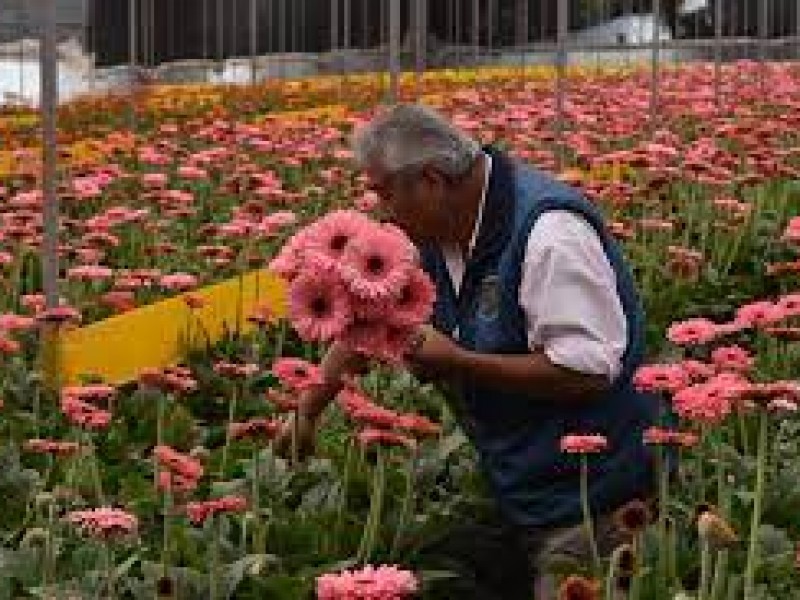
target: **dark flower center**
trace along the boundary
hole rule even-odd
[[[333,237],[330,242],[330,248],[335,251],[340,251],[344,249],[347,244],[349,240],[347,235],[340,234]]]
[[[322,297],[318,297],[313,300],[310,307],[312,312],[317,316],[321,316],[327,314],[329,311],[329,305],[328,300]]]
[[[371,256],[367,261],[366,265],[367,269],[370,273],[377,274],[381,273],[384,269],[385,263],[382,257],[376,256]]]

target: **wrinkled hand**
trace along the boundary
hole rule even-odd
[[[274,450],[277,455],[294,463],[304,461],[315,453],[316,447],[316,440],[319,418],[304,412],[302,408],[290,417],[285,419],[277,436],[274,443]]]
[[[424,338],[417,347],[407,358],[409,364],[415,372],[427,378],[447,378],[456,375],[460,364],[466,351],[450,338],[429,325],[424,325],[419,332]]]

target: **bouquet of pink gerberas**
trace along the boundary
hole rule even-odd
[[[392,225],[374,221],[364,214],[353,210],[339,210],[325,216],[297,232],[286,244],[270,265],[271,270],[289,281],[289,319],[302,340],[320,342],[340,341],[358,353],[384,361],[396,363],[400,361],[415,338],[415,332],[431,315],[435,298],[435,289],[429,278],[417,264],[415,249],[403,232]]]

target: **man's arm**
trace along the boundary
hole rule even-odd
[[[427,374],[435,378],[464,380],[488,387],[510,392],[529,392],[534,399],[539,393],[548,397],[556,396],[562,401],[578,401],[590,399],[608,389],[610,383],[607,377],[580,373],[555,364],[541,351],[518,355],[486,354],[470,351],[459,346],[448,337],[431,328],[425,328],[426,338],[412,360]]]

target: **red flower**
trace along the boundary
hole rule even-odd
[[[603,452],[608,449],[608,442],[605,436],[595,434],[583,435],[573,435],[575,434],[562,437],[560,444],[561,451],[566,453],[575,454],[586,454]]]
[[[191,523],[196,526],[203,524],[210,517],[224,513],[237,513],[244,512],[247,508],[247,499],[237,496],[227,496],[222,498],[201,502],[193,502],[186,505],[185,509]]]
[[[365,448],[376,445],[383,446],[400,446],[412,450],[416,449],[416,441],[412,438],[394,432],[373,428],[369,428],[362,431],[358,434],[358,441]]]
[[[301,391],[320,386],[324,383],[323,375],[319,367],[301,359],[293,358],[280,358],[273,363],[272,372],[280,381],[282,385],[291,390]]]
[[[643,433],[644,444],[653,445],[677,446],[687,448],[692,447],[698,443],[699,439],[697,435],[691,432],[687,432],[660,428],[656,427],[650,427]]]

